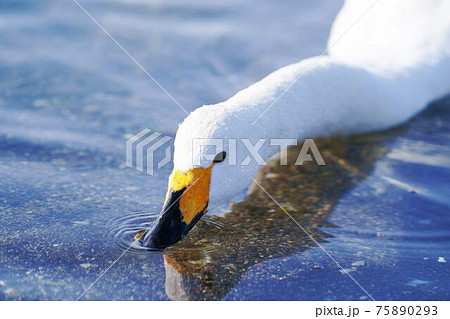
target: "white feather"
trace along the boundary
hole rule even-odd
[[[174,164],[178,169],[185,171],[195,167],[197,159],[201,159],[200,166],[206,167],[212,163],[203,156],[212,152],[212,148],[192,147],[196,144],[211,139],[225,139],[223,150],[229,153],[228,138],[248,138],[254,142],[261,138],[296,138],[301,139],[338,134],[359,133],[387,128],[404,122],[420,111],[430,102],[448,92],[450,87],[450,1],[414,0],[380,0],[359,20],[364,11],[373,4],[375,0],[350,0],[345,3],[332,27],[328,53],[321,57],[313,57],[279,69],[260,81],[241,91],[225,102],[200,107],[189,115],[180,126],[176,134]],[[230,165],[226,161],[215,166],[213,170],[210,195],[210,207],[229,199],[249,185],[258,168],[258,164],[253,160],[248,166]],[[236,163],[241,163],[248,154],[243,144],[238,142]],[[266,142],[260,152],[266,159],[275,151]],[[305,72],[307,73],[277,101],[278,97]],[[253,126],[252,124],[275,100],[276,102]],[[349,28],[357,20],[357,24]]]

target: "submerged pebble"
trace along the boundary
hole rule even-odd
[[[323,270],[324,268],[322,265],[318,264],[314,264],[312,268],[314,270]]]
[[[361,260],[357,261],[356,261],[351,264],[351,265],[355,267],[364,266],[365,264],[365,262]]]
[[[420,285],[425,285],[430,283],[430,281],[423,280],[417,279],[415,279],[406,284],[412,287],[416,287]]]
[[[341,269],[340,272],[342,274],[348,274],[348,273],[356,271],[358,269],[355,267],[351,267],[353,268]]]

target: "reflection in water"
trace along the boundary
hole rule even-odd
[[[256,184],[252,184],[246,200],[232,204],[229,211],[223,217],[206,215],[183,241],[165,249],[164,256],[166,275],[166,293],[172,300],[220,300],[237,284],[247,270],[254,265],[265,260],[300,253],[315,244]],[[293,165],[301,147],[289,148],[287,166],[279,166],[277,155],[270,160],[267,166],[262,167],[255,178],[292,216],[301,225],[319,242],[324,242],[329,235],[319,229],[321,227],[337,227],[326,221],[332,208],[346,192],[371,173],[377,158],[386,153],[390,138],[394,133],[390,132],[353,137],[341,137],[315,140],[327,166],[318,166],[313,162],[306,162],[301,166]]]

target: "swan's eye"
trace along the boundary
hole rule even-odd
[[[219,153],[215,156],[215,157],[213,161],[215,163],[220,163],[224,161],[226,157],[226,153],[227,152],[223,151]]]

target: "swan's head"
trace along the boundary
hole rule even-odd
[[[180,126],[176,135],[174,147],[174,167],[168,181],[168,188],[162,211],[154,225],[140,239],[141,245],[153,248],[164,248],[181,240],[207,211],[227,201],[249,185],[254,172],[253,163],[245,166],[234,165],[241,162],[240,155],[240,145],[234,152],[234,145],[230,155],[230,139],[246,136],[246,129],[250,130],[251,126],[247,121],[240,123],[237,115],[220,105],[205,106],[193,112]],[[235,130],[240,128],[240,132]]]

